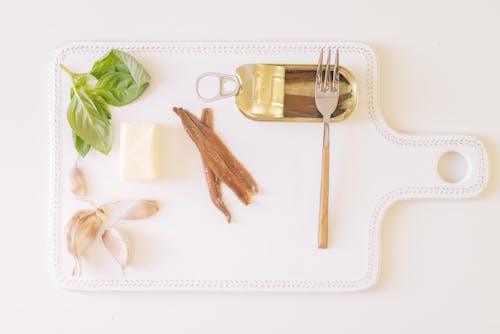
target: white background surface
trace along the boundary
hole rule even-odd
[[[414,5],[396,1],[351,1],[336,5],[331,1],[311,1],[288,5],[289,10],[268,1],[247,2],[237,9],[235,1],[177,2],[129,1],[109,2],[90,0],[85,2],[55,1],[35,1],[3,2],[0,6],[0,35],[3,45],[0,57],[2,65],[0,127],[0,206],[2,212],[0,298],[0,332],[48,332],[193,333],[329,333],[498,333],[500,329],[500,246],[498,157],[500,119],[498,98],[500,62],[500,4],[496,1],[478,1],[462,4],[455,1],[421,1]],[[376,288],[360,293],[312,295],[303,294],[181,293],[71,293],[57,289],[49,280],[47,272],[47,145],[48,69],[52,49],[63,41],[75,39],[234,40],[294,40],[307,39],[358,40],[372,44],[380,59],[381,87],[381,105],[389,121],[395,128],[409,132],[456,132],[477,135],[488,147],[492,172],[490,184],[481,196],[473,200],[399,203],[389,211],[382,228],[382,275]],[[316,17],[326,23],[313,24]]]

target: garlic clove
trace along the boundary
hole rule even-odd
[[[94,213],[94,211],[92,210],[80,210],[75,213],[68,222],[65,228],[66,237],[67,249],[71,254],[74,254],[74,242],[75,235],[80,219]]]
[[[107,228],[102,235],[102,240],[104,245],[111,255],[113,256],[120,266],[123,274],[127,265],[129,256],[129,250],[127,244],[122,236],[119,231],[115,228]]]
[[[138,200],[133,203],[126,211],[121,217],[122,220],[134,220],[143,219],[151,216],[156,213],[159,209],[159,205],[157,201],[153,200]]]
[[[75,213],[66,226],[66,237],[68,250],[73,256],[75,260],[75,265],[73,271],[73,276],[80,276],[81,272],[81,259],[88,248],[94,241],[105,220],[105,215],[104,211],[96,210],[82,210]]]
[[[85,176],[83,172],[78,166],[76,163],[75,165],[70,171],[69,178],[70,176],[71,192],[76,196],[86,196],[87,194],[87,188]]]

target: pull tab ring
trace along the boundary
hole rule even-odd
[[[238,92],[241,85],[238,77],[234,75],[231,75],[213,72],[206,72],[199,76],[196,82],[196,92],[200,100],[206,102],[210,102],[222,99],[228,97],[235,96]],[[219,81],[219,89],[218,93],[214,96],[210,97],[206,97],[201,94],[200,89],[200,83],[203,79],[208,77],[216,77]],[[228,83],[233,83],[234,88],[227,90],[225,86]]]

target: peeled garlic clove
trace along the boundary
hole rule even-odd
[[[75,266],[73,270],[73,275],[80,275],[81,271],[81,265],[80,263],[81,259],[88,248],[94,241],[105,220],[105,212],[99,209],[97,210],[82,210],[75,213],[66,226],[66,237],[68,250],[73,256],[75,260]]]
[[[131,205],[128,209],[121,217],[122,220],[134,220],[143,219],[151,216],[159,210],[159,206],[157,201],[151,200],[138,200]]]
[[[71,191],[74,195],[79,196],[85,196],[87,195],[87,191],[86,180],[83,172],[75,163],[75,165],[70,171],[70,173],[69,178],[70,176]]]
[[[123,273],[127,265],[129,254],[129,250],[127,245],[125,241],[117,229],[113,228],[107,228],[102,235],[102,240],[104,245],[111,255],[113,256],[120,266]]]

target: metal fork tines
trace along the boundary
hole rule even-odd
[[[320,55],[316,74],[315,95],[315,103],[318,110],[322,115],[324,128],[323,137],[322,162],[321,187],[320,196],[320,212],[318,232],[318,248],[328,248],[328,215],[329,181],[329,162],[330,158],[329,147],[329,127],[330,119],[337,106],[339,98],[339,52],[336,48],[335,59],[335,63],[332,71],[330,68],[331,54],[331,49],[329,49],[325,71],[323,71],[323,48]]]

